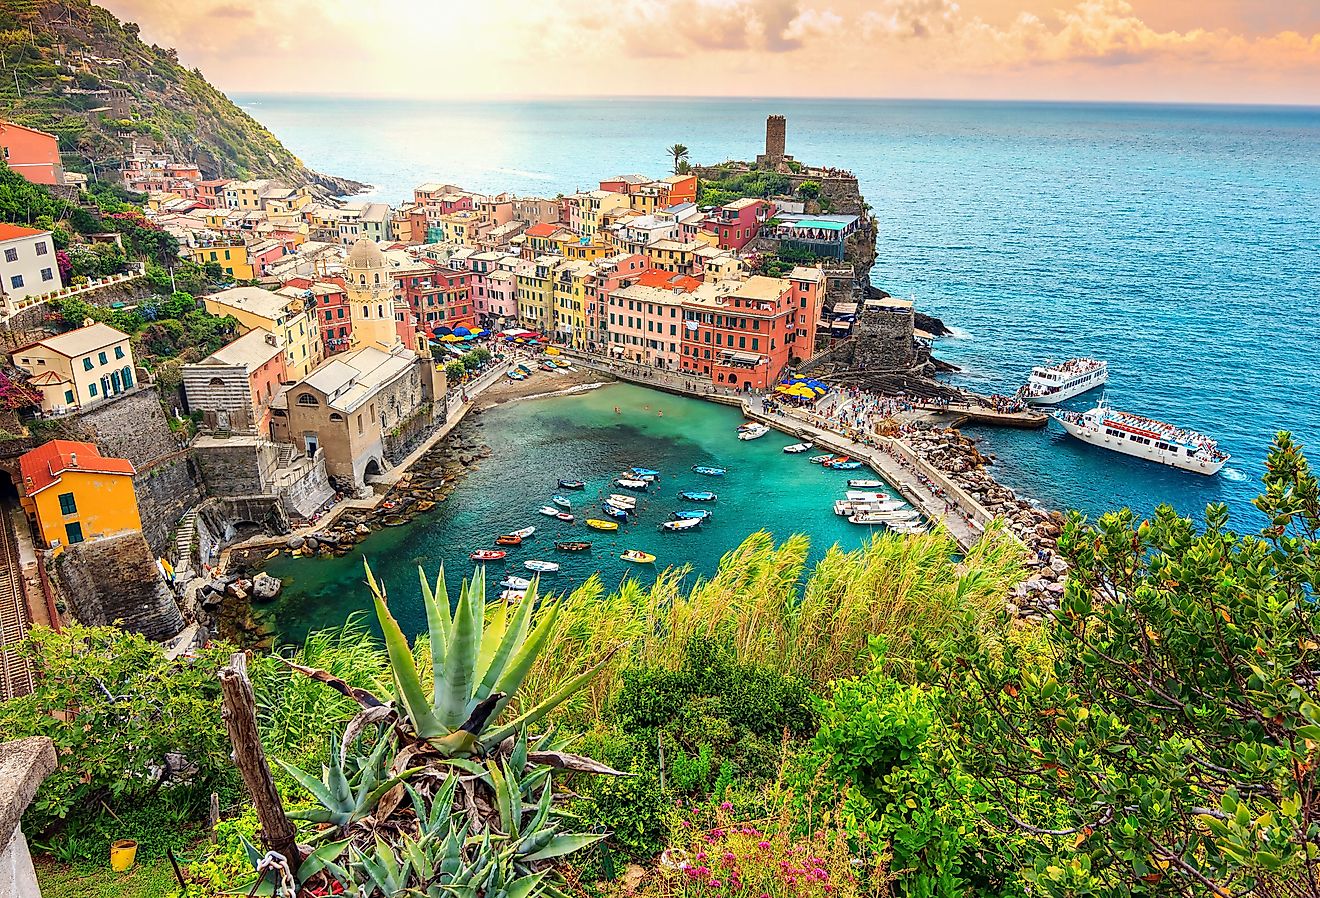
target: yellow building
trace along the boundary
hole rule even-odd
[[[480,213],[474,210],[462,210],[439,216],[439,221],[442,232],[442,242],[448,242],[471,246],[477,245],[483,229],[484,222]]]
[[[345,279],[351,326],[352,349],[373,347],[390,353],[401,342],[396,314],[396,300],[394,294],[394,274],[386,257],[376,242],[362,236],[355,242],[345,261]]]
[[[610,219],[621,213],[632,211],[629,195],[608,191],[595,190],[583,195],[581,203],[582,236],[592,238],[604,225],[603,218]]]
[[[34,533],[44,546],[60,552],[68,545],[140,531],[141,525],[133,482],[134,468],[129,460],[102,456],[94,443],[53,440],[20,456],[22,506],[32,522]]]
[[[524,326],[546,332],[552,331],[554,324],[554,279],[562,258],[555,256],[541,256],[531,262],[526,263],[517,270],[517,308],[518,318]]]
[[[41,410],[45,413],[62,413],[93,405],[134,387],[134,363],[129,336],[106,324],[97,323],[35,342],[14,350],[11,355],[12,362],[30,375],[31,383],[42,395]]]
[[[230,315],[238,320],[242,335],[256,328],[263,328],[276,336],[285,351],[285,366],[288,377],[293,380],[302,379],[323,360],[323,347],[314,310],[304,297],[290,293],[269,291],[255,287],[236,287],[205,296],[205,309],[212,314],[219,316]]]
[[[217,245],[206,247],[180,247],[180,254],[198,264],[215,263],[222,267],[226,275],[236,280],[251,280],[256,278],[256,273],[249,259],[247,247],[241,240],[231,244]]]
[[[589,261],[568,261],[558,267],[553,283],[554,309],[554,330],[567,338],[570,346],[581,349],[585,344],[587,326],[586,311],[589,282],[595,277],[595,266]]]
[[[670,239],[662,239],[645,246],[645,252],[651,266],[667,272],[691,275],[694,268],[695,252],[706,245],[698,242],[686,243]]]

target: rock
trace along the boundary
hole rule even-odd
[[[364,523],[360,523],[355,527],[354,532],[359,536],[366,536],[371,533],[371,529]]]
[[[316,551],[320,542],[314,537],[307,537],[304,543],[304,547],[311,551]]]
[[[1056,555],[1051,558],[1050,563],[1051,569],[1057,573],[1062,574],[1067,572],[1068,568],[1067,562],[1061,557]]]
[[[259,600],[269,600],[275,598],[279,593],[282,587],[282,581],[263,572],[257,574],[252,581],[251,589],[253,598]]]
[[[295,551],[302,548],[305,543],[304,537],[294,536],[288,539],[285,544],[287,548]]]

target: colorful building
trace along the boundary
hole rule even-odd
[[[27,298],[60,290],[63,286],[52,237],[48,231],[0,223],[0,304],[6,314],[11,314],[19,309]]]
[[[12,351],[11,358],[14,364],[29,374],[32,384],[42,395],[41,408],[43,413],[64,413],[89,407],[135,387],[134,361],[129,336],[101,322],[90,325],[40,340]]]
[[[184,393],[189,411],[209,413],[215,416],[214,429],[270,436],[270,406],[287,377],[283,350],[276,335],[258,327],[239,337],[198,363],[183,366],[181,370]]]
[[[561,257],[545,255],[523,263],[517,273],[517,312],[520,322],[526,327],[538,330],[544,333],[552,330],[554,326],[554,277],[558,268],[564,261]]]
[[[686,284],[670,286],[653,286],[640,280],[612,291],[607,298],[609,346],[610,354],[638,364],[678,371],[680,365],[684,320],[683,304],[686,296]]]
[[[696,202],[697,194],[697,176],[693,174],[682,175],[677,174],[663,179],[659,183],[667,187],[667,204],[669,207]]]
[[[235,280],[255,280],[258,275],[249,257],[247,245],[239,238],[228,242],[196,247],[180,247],[180,254],[198,264],[213,263],[220,265],[226,275]]]
[[[774,211],[773,205],[765,200],[757,198],[744,198],[729,203],[719,208],[707,218],[704,228],[717,236],[719,247],[736,251],[741,249],[756,237],[762,225],[770,218]]]
[[[716,384],[743,390],[763,390],[772,386],[790,360],[797,331],[797,308],[794,303],[794,286],[789,280],[756,275],[742,282],[730,281],[707,283],[683,297],[684,317],[681,369],[689,375],[707,378]]]
[[[46,185],[61,185],[66,182],[59,151],[58,140],[55,135],[13,123],[0,120],[0,152],[9,168],[31,182]]]
[[[69,545],[141,531],[141,524],[133,482],[135,469],[129,460],[101,455],[93,443],[53,440],[24,453],[19,460],[22,479],[20,501],[32,524],[34,534],[43,546],[60,553]]]
[[[310,291],[315,315],[318,320],[325,357],[347,350],[352,344],[352,320],[347,291],[341,278],[327,278],[308,283],[306,288]]]
[[[318,324],[307,291],[287,288],[274,292],[255,287],[234,287],[204,297],[205,309],[213,315],[231,315],[239,322],[240,333],[262,328],[275,335],[285,352],[285,366],[288,376],[293,379],[304,377],[323,360],[324,352]]]

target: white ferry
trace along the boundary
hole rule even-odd
[[[1218,449],[1215,441],[1197,432],[1177,427],[1168,423],[1113,409],[1103,397],[1094,408],[1082,413],[1061,411],[1052,414],[1070,435],[1093,445],[1205,475],[1217,474],[1230,458],[1229,454]]]
[[[1018,393],[1024,402],[1034,405],[1052,405],[1074,397],[1106,383],[1108,374],[1106,362],[1090,358],[1074,358],[1060,364],[1033,367],[1027,383]]]

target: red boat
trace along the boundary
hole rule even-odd
[[[508,553],[501,550],[486,550],[482,549],[470,553],[470,558],[474,561],[496,561],[504,559]]]
[[[515,546],[520,546],[522,542],[522,537],[514,534],[506,534],[498,537],[497,536],[496,543],[500,545]]]

